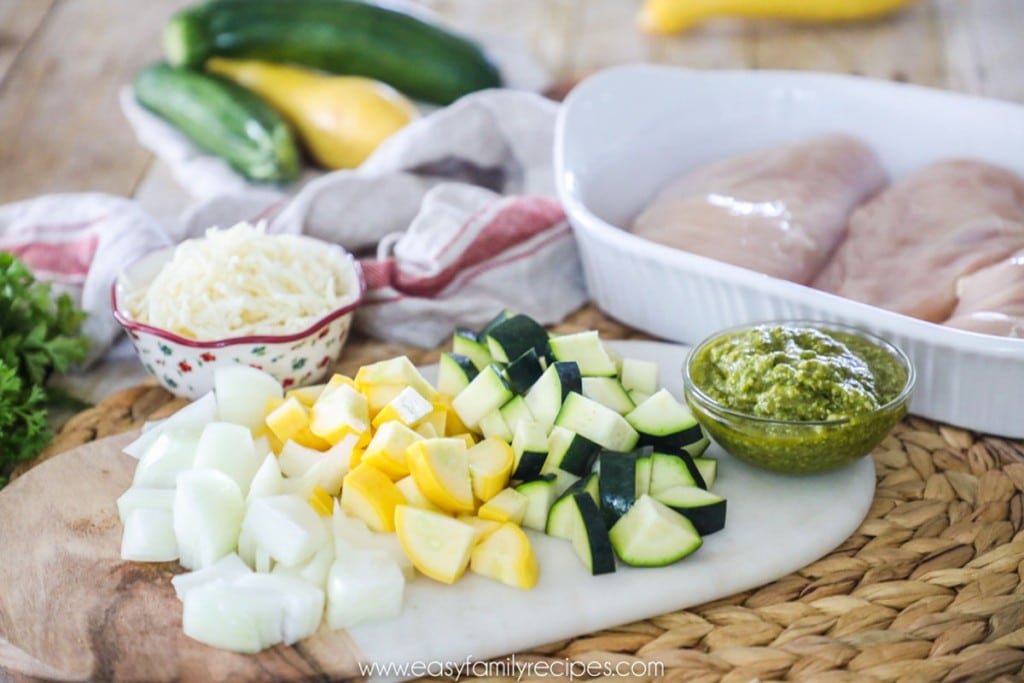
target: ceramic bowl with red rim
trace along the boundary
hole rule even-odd
[[[127,333],[144,368],[173,394],[191,399],[201,396],[213,388],[214,372],[218,367],[244,365],[263,370],[278,379],[285,389],[316,383],[326,375],[341,353],[350,331],[355,310],[361,302],[365,291],[365,282],[358,262],[340,246],[301,236],[295,239],[305,240],[336,263],[338,276],[343,279],[345,297],[324,307],[323,313],[294,332],[262,334],[251,330],[239,335],[225,334],[219,338],[193,338],[151,323],[138,320],[132,314],[128,304],[134,288],[152,283],[164,267],[174,261],[175,247],[164,248],[145,255],[122,270],[112,286],[112,305],[114,316]],[[281,297],[273,296],[269,305],[282,305]]]

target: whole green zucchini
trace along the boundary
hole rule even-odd
[[[233,168],[251,180],[281,182],[295,179],[299,171],[299,151],[290,129],[277,112],[256,95],[230,81],[189,69],[178,68],[163,64],[152,64],[139,71],[134,80],[135,97],[140,104],[173,124],[201,148],[225,159]]]
[[[383,81],[415,99],[444,105],[470,92],[501,85],[501,75],[477,44],[408,14],[355,0],[211,0],[174,14],[164,32],[165,57],[172,65],[198,68],[211,56],[246,58],[303,65],[336,74],[359,75]]]

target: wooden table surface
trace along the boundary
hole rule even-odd
[[[720,21],[680,36],[652,38],[633,28],[640,0],[418,0],[457,26],[514,36],[561,82],[613,64],[644,61],[708,68],[787,68],[856,73],[1024,102],[1024,0],[926,0],[888,19],[842,26],[806,25],[771,22]],[[160,220],[174,219],[189,201],[170,176],[136,141],[117,104],[117,91],[141,65],[159,57],[161,28],[171,13],[195,0],[0,0],[0,204],[52,192],[99,191],[135,197]]]

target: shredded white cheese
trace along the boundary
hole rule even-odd
[[[208,341],[233,337],[294,334],[308,328],[319,319],[352,301],[357,292],[354,275],[349,264],[336,249],[326,249],[304,238],[291,235],[267,235],[263,224],[240,223],[226,230],[209,229],[204,238],[185,241],[175,248],[173,256],[150,283],[129,284],[125,305],[127,312],[135,320],[194,340]]]

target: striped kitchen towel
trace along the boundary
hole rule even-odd
[[[89,363],[101,357],[119,335],[120,327],[112,317],[110,308],[111,286],[120,268],[150,251],[172,243],[162,227],[133,201],[101,193],[55,194],[0,206],[0,251],[13,253],[29,266],[40,280],[53,282],[55,293],[68,292],[76,305],[88,313],[82,329],[91,340]]]
[[[511,307],[546,323],[556,323],[587,300],[573,237],[559,203],[549,197],[527,196],[503,197],[485,189],[450,184],[439,186],[426,195],[421,210],[407,231],[381,241],[375,258],[361,260],[369,291],[364,304],[356,313],[357,326],[370,335],[425,347],[437,346],[457,325],[478,328],[504,307]]]
[[[574,240],[560,205],[552,198],[540,196],[503,196],[486,189],[457,184],[441,184],[427,193],[421,208],[406,232],[392,233],[380,241],[374,254],[360,258],[368,287],[366,297],[356,316],[356,327],[372,337],[427,347],[437,346],[457,326],[479,327],[505,306],[526,313],[545,323],[556,323],[585,302],[586,296]],[[0,207],[0,250],[16,254],[42,279],[53,282],[57,291],[69,293],[76,304],[89,314],[84,328],[92,342],[92,361],[114,342],[120,331],[110,312],[110,289],[119,269],[151,250],[173,244],[166,232],[133,201],[102,194],[70,194],[46,196]]]
[[[587,300],[574,238],[553,191],[551,161],[556,104],[530,93],[494,90],[476,93],[427,116],[395,135],[357,170],[328,173],[308,183],[293,196],[244,193],[213,196],[187,212],[179,225],[165,230],[131,200],[100,194],[49,195],[0,207],[0,249],[19,253],[40,275],[59,283],[90,316],[86,328],[96,353],[110,346],[118,331],[110,310],[110,287],[120,269],[147,251],[202,234],[210,227],[228,227],[239,221],[266,221],[268,232],[301,233],[339,244],[360,257],[369,287],[365,303],[356,314],[356,326],[369,336],[427,347],[437,346],[457,326],[478,327],[505,307],[531,315],[544,324],[556,323]]]

